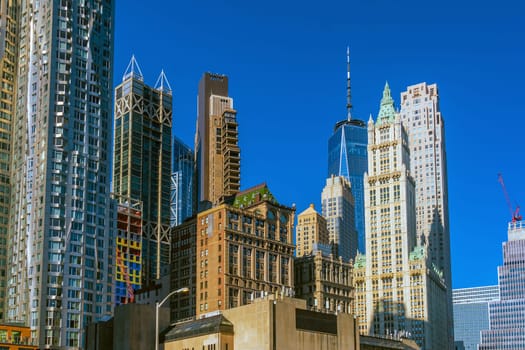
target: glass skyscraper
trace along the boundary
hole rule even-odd
[[[8,254],[6,322],[23,322],[31,327],[31,340],[38,343],[39,349],[81,349],[83,329],[89,323],[112,313],[114,244],[112,226],[113,218],[110,206],[110,167],[114,8],[114,0],[9,1],[19,9],[17,36],[11,38],[17,46],[16,60],[18,64],[16,83],[17,99],[14,107],[11,172],[11,207],[8,240]]]
[[[478,350],[494,350],[507,349],[512,350],[525,349],[525,222],[519,221],[509,223],[508,232],[508,241],[503,243],[503,266],[498,266],[498,276],[500,295],[500,301],[489,302],[489,329],[481,331],[481,343]]]
[[[342,176],[348,179],[351,184],[351,190],[354,197],[355,205],[355,226],[358,237],[358,247],[360,252],[365,252],[365,232],[364,209],[364,187],[363,183],[364,173],[368,170],[367,149],[368,136],[366,124],[362,121],[357,119],[342,120],[335,125],[333,135],[329,138],[328,145],[328,177],[334,176]]]
[[[194,151],[175,136],[173,140],[172,165],[171,192],[170,203],[170,226],[175,226],[179,225],[187,218],[193,214],[193,208],[194,164]]]
[[[453,289],[453,305],[454,327],[454,340],[463,342],[465,350],[477,350],[480,342],[480,331],[489,327],[489,323],[488,306],[490,301],[499,300],[499,288],[496,284],[495,286],[488,286],[467,288]]]
[[[164,73],[160,75],[154,88],[146,84],[137,63],[133,57],[123,77],[123,82],[115,88],[115,98],[114,183],[114,192],[120,196],[129,197],[134,200],[142,201],[142,260],[141,283],[143,288],[161,277],[161,267],[170,263],[170,197],[171,161],[172,93]]]

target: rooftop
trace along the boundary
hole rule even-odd
[[[221,314],[213,316],[176,324],[165,333],[165,341],[173,341],[179,339],[215,333],[233,333],[233,324]]]

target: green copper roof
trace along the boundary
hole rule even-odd
[[[386,82],[383,93],[383,96],[381,101],[379,114],[377,120],[377,125],[381,125],[387,123],[393,122],[396,114],[394,106],[394,101],[391,96],[391,92],[389,87],[388,82]]]
[[[358,254],[355,259],[354,268],[360,268],[365,267],[366,263],[366,256],[363,254]]]
[[[271,202],[275,204],[279,204],[275,198],[268,188],[265,182],[263,184],[256,186],[241,192],[236,195],[234,201],[233,206],[237,208],[244,207],[248,207],[252,205],[266,200]]]
[[[420,260],[425,258],[426,254],[425,255],[425,250],[423,246],[416,246],[410,254],[409,257],[410,260]]]

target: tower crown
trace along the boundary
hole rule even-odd
[[[394,121],[396,113],[395,111],[393,98],[391,97],[391,93],[388,82],[386,82],[383,92],[383,96],[381,101],[379,113],[377,120],[377,125],[381,125],[385,123],[389,123]]]
[[[130,78],[135,78],[141,81],[143,81],[143,75],[139,65],[134,55],[133,54],[129,63],[123,76],[122,81],[124,81]]]

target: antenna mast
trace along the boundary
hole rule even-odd
[[[350,121],[351,119],[351,111],[352,107],[351,100],[351,93],[350,72],[350,53],[349,46],[347,46],[347,106],[346,104],[347,112],[347,120]]]

